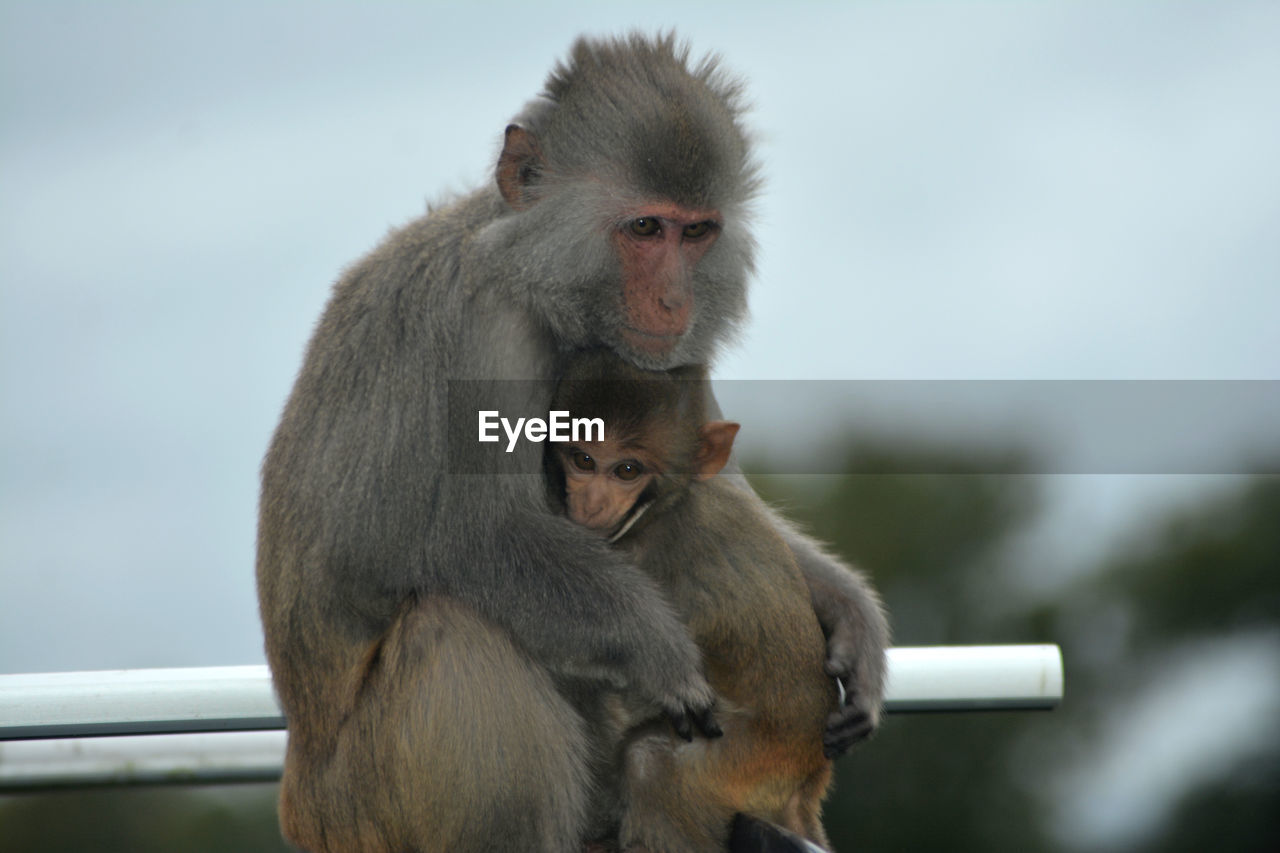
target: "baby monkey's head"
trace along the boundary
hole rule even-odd
[[[723,421],[709,421],[704,417],[707,386],[705,367],[685,367],[664,373],[639,370],[610,352],[604,350],[575,354],[558,387],[554,409],[567,410],[572,418],[600,418],[604,424],[604,439],[553,444],[553,471],[563,478],[563,497],[570,520],[615,539],[624,532],[643,510],[676,502],[693,482],[704,480],[720,472],[727,463],[739,424]]]

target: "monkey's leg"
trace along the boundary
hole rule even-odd
[[[619,836],[624,850],[648,853],[722,853],[726,850],[759,853],[818,851],[830,846],[821,821],[821,803],[831,778],[831,764],[820,759],[811,741],[799,746],[788,738],[780,739],[739,714],[723,697],[719,712],[725,735],[721,739],[680,742],[661,725],[649,727],[626,745],[622,820]],[[732,826],[738,847],[730,843]],[[762,846],[751,846],[755,837]]]
[[[735,808],[721,796],[718,785],[701,772],[708,764],[706,753],[719,747],[720,743],[698,739],[691,743],[676,743],[673,735],[663,731],[638,736],[627,748],[624,787],[624,808],[619,836],[622,850],[649,853],[724,853]]]
[[[499,630],[456,602],[436,597],[406,607],[370,658],[367,675],[351,714],[342,722],[331,757],[319,763],[291,753],[281,795],[282,823],[288,838],[313,853],[541,852],[558,853],[580,846],[587,800],[587,745],[581,718],[556,691],[546,672],[531,663]]]
[[[831,783],[833,768],[828,764],[808,777],[788,801],[781,824],[826,849],[831,847],[821,819],[822,802]]]

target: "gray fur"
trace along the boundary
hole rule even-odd
[[[654,369],[708,360],[743,317],[754,248],[745,216],[759,181],[740,122],[740,90],[709,61],[691,69],[672,38],[630,39],[579,43],[548,83],[548,92],[520,117],[537,134],[546,159],[530,206],[514,211],[491,184],[392,232],[383,243],[344,273],[323,313],[263,465],[257,564],[258,589],[269,663],[291,730],[280,804],[288,839],[310,851],[560,851],[576,848],[587,819],[590,744],[568,699],[586,683],[620,690],[675,713],[704,710],[713,702],[697,649],[653,582],[625,557],[546,509],[538,445],[517,450],[523,476],[452,476],[450,456],[469,449],[447,441],[450,379],[529,379],[522,404],[545,411],[561,356],[569,350],[599,346],[621,351],[639,366]],[[697,266],[695,314],[684,340],[666,356],[627,351],[619,333],[619,266],[605,239],[621,205],[653,198],[714,204],[724,213],[724,231]]]

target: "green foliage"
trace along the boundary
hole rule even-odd
[[[1121,560],[1103,580],[1107,591],[1139,602],[1135,642],[1157,645],[1171,633],[1214,634],[1280,623],[1280,477],[1266,477],[1255,480],[1238,494],[1164,522],[1144,551]]]
[[[266,853],[291,850],[281,839],[275,815],[276,785],[242,785],[205,788],[120,788],[0,797],[0,848],[7,853],[51,853],[91,851],[95,853]]]

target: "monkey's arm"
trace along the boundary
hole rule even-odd
[[[885,653],[889,640],[889,625],[879,597],[863,573],[846,565],[775,512],[769,511],[775,527],[791,549],[809,586],[814,609],[828,641],[826,672],[839,679],[847,691],[846,704],[829,716],[824,737],[824,752],[830,757],[836,757],[872,733],[879,723],[883,701],[887,663]]]
[[[634,566],[629,557],[562,517],[547,514],[534,495],[518,496],[507,490],[523,485],[507,481],[505,494],[473,494],[467,498],[489,506],[490,518],[501,519],[483,535],[475,537],[463,558],[472,570],[447,580],[442,591],[470,606],[509,633],[511,637],[554,676],[602,681],[615,690],[625,691],[669,717],[679,733],[688,740],[695,728],[712,737],[719,733],[712,716],[714,693],[704,678],[701,654],[688,631],[653,580]]]

